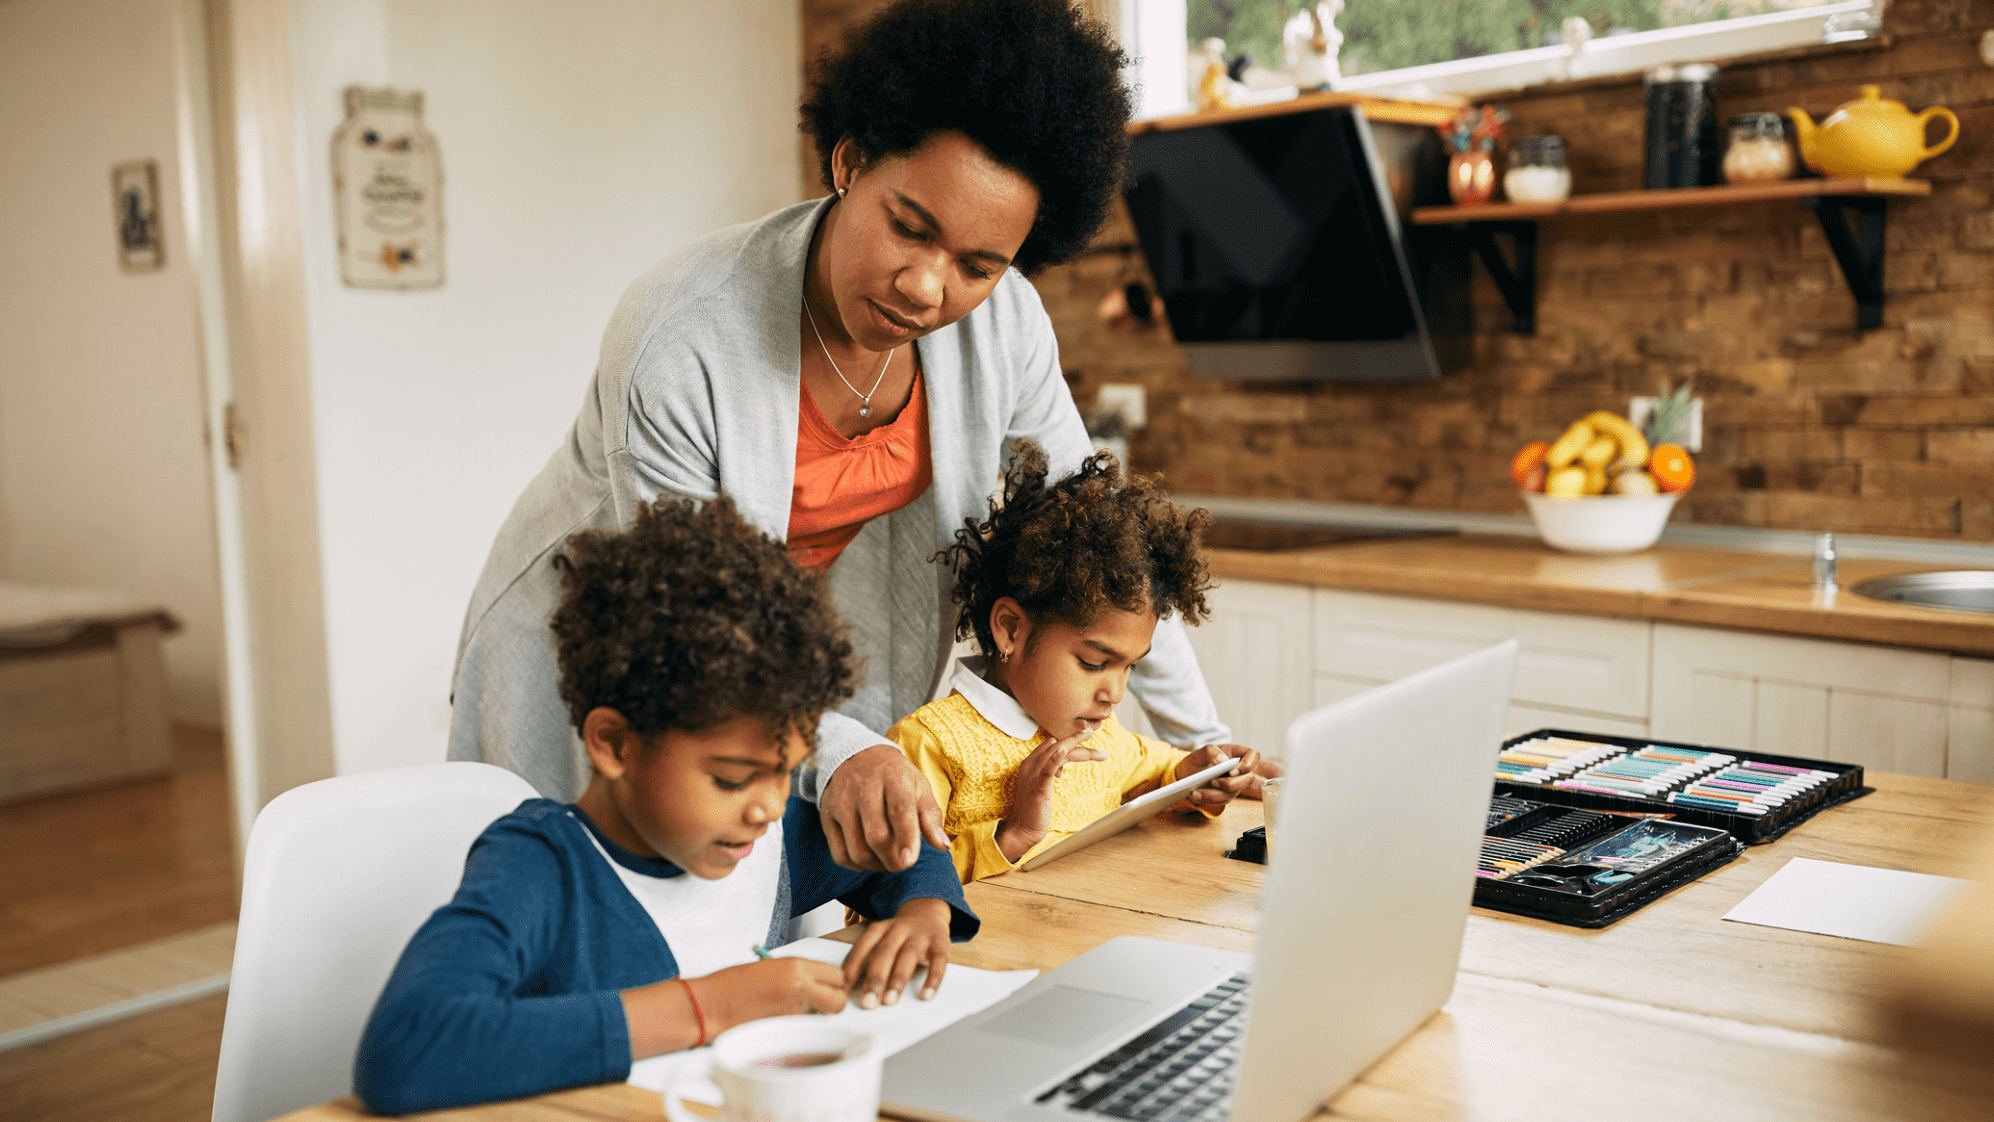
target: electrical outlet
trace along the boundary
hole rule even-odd
[[[1690,407],[1687,439],[1683,442],[1685,449],[1691,453],[1702,452],[1703,420],[1703,400],[1699,397],[1692,397]],[[1645,431],[1649,419],[1657,403],[1658,398],[1651,396],[1637,396],[1631,398],[1627,416],[1628,420],[1636,429]]]
[[[1120,413],[1126,430],[1132,432],[1146,427],[1146,391],[1144,385],[1129,383],[1112,383],[1102,385],[1098,391],[1094,410],[1099,414]]]

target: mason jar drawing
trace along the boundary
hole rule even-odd
[[[441,287],[444,274],[441,158],[435,138],[422,126],[422,93],[355,86],[345,89],[346,119],[332,138],[332,160],[341,278],[346,285],[359,288],[420,289]]]

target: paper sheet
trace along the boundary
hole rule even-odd
[[[885,1056],[890,1056],[961,1019],[995,1004],[1034,979],[1037,970],[996,972],[951,963],[935,998],[924,1002],[918,998],[918,984],[910,984],[897,1004],[863,1011],[854,1004],[828,1018],[828,1022],[872,1034]],[[711,1047],[660,1055],[633,1063],[628,1083],[661,1093],[682,1067],[703,1068]],[[801,956],[839,966],[852,946],[819,937],[794,942],[770,952],[777,957]],[[680,1089],[685,1100],[720,1106],[719,1089],[704,1080],[688,1080]]]
[[[1958,879],[1795,857],[1724,916],[1726,920],[1905,946],[1915,945],[1937,916],[1969,883]]]

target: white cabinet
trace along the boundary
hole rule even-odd
[[[1213,620],[1189,631],[1220,711],[1240,742],[1278,753],[1288,724],[1301,713],[1508,638],[1519,640],[1519,660],[1504,736],[1547,728],[1691,742],[1852,763],[1877,770],[1994,784],[1994,660],[1871,645],[1261,582],[1232,581],[1212,594]]]
[[[1951,660],[1951,702],[1948,731],[1947,778],[1994,785],[1994,661],[1954,656]]]
[[[1656,737],[1861,764],[1866,768],[1934,777],[1967,778],[1969,753],[1963,751],[1960,769],[1948,767],[1949,725],[1953,722],[1952,686],[1954,658],[1940,653],[1658,623],[1654,627],[1654,706],[1651,726]]]
[[[1508,639],[1519,640],[1519,655],[1505,736],[1547,727],[1636,736],[1648,734],[1649,626],[1646,622],[1439,601],[1411,597],[1317,589],[1313,599],[1315,701],[1325,703]]]
[[[1212,618],[1187,630],[1222,720],[1232,729],[1235,741],[1276,757],[1282,753],[1288,724],[1313,706],[1311,691],[1310,589],[1299,585],[1231,580],[1207,594]]]

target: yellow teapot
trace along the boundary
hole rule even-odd
[[[1842,104],[1817,127],[1807,113],[1796,107],[1788,110],[1795,127],[1801,157],[1811,169],[1831,177],[1902,178],[1920,162],[1948,150],[1959,137],[1958,119],[1948,108],[1935,106],[1913,115],[1902,102],[1881,98],[1878,85],[1862,85],[1858,99]],[[1934,116],[1941,116],[1952,126],[1948,135],[1935,146],[1924,145],[1925,123]]]

